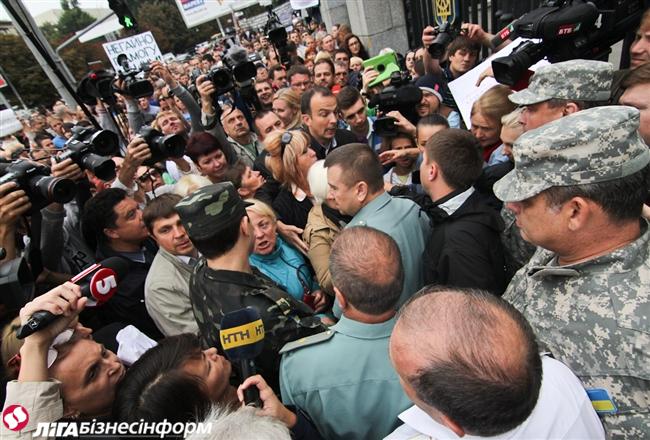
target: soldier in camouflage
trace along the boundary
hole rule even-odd
[[[194,314],[198,324],[202,343],[205,348],[216,347],[221,351],[219,332],[221,320],[226,313],[247,307],[253,307],[260,313],[265,329],[264,348],[256,363],[259,371],[274,389],[279,390],[278,379],[280,359],[278,352],[285,343],[327,330],[308,306],[298,301],[282,290],[270,279],[249,264],[248,257],[253,247],[253,228],[244,210],[249,204],[241,199],[232,183],[225,182],[204,187],[182,199],[175,207],[190,238],[203,257],[196,266],[190,280],[190,297]]]
[[[523,108],[520,119],[525,131],[531,130],[575,112],[607,102],[610,97],[610,92],[613,76],[613,66],[609,63],[598,61],[577,59],[540,67],[533,76],[527,89],[509,95],[510,100]],[[500,213],[506,225],[501,237],[509,262],[515,265],[515,270],[526,264],[535,251],[535,247],[523,240],[514,220],[514,215],[504,207]]]
[[[650,151],[638,134],[639,111],[630,107],[610,106],[581,111],[522,135],[514,144],[515,169],[494,185],[495,194],[513,211],[524,238],[540,247],[526,266],[517,272],[504,295],[529,320],[543,346],[575,372],[586,388],[610,438],[637,439],[650,437],[650,233],[647,222],[640,217],[650,171]]]

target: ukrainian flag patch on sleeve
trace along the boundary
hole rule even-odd
[[[615,404],[609,394],[607,390],[600,388],[593,388],[586,390],[589,397],[592,403],[593,407],[598,414],[615,414],[618,410]]]

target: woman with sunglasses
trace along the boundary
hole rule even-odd
[[[279,131],[270,134],[265,141],[265,147],[269,154],[266,159],[266,164],[273,174],[274,178],[283,186],[280,192],[273,202],[273,208],[282,222],[303,229],[307,223],[307,217],[313,205],[311,192],[307,180],[307,173],[316,160],[316,154],[309,146],[309,137],[305,132],[297,130],[283,132]]]
[[[281,183],[282,188],[273,202],[273,208],[282,222],[303,229],[306,225],[309,212],[313,206],[312,197],[307,177],[309,169],[316,161],[316,154],[310,147],[310,141],[308,136],[304,131],[295,130],[283,132],[274,132],[265,139],[265,148],[268,153],[266,164],[277,181]]]

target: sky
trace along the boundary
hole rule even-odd
[[[43,12],[53,9],[61,9],[60,2],[59,0],[22,0],[23,5],[25,5],[33,17]],[[88,8],[103,8],[108,9],[108,0],[79,0],[79,5],[81,9]],[[10,20],[8,13],[5,11],[4,6],[0,5],[0,20]]]

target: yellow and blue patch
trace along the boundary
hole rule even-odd
[[[607,390],[600,388],[595,388],[591,389],[586,389],[587,393],[592,403],[593,407],[598,414],[615,414],[618,410],[613,400],[607,391]]]

